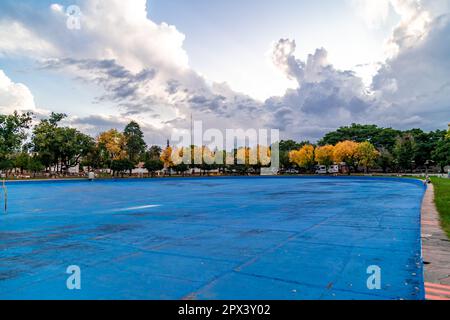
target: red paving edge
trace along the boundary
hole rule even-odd
[[[440,225],[440,221],[439,214],[435,206],[434,199],[434,189],[433,185],[429,185],[424,198],[422,206],[422,253],[424,262],[425,290],[427,300],[450,300],[450,242]]]

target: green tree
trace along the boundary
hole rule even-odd
[[[380,133],[382,129],[377,127],[376,125],[367,125],[353,124],[348,127],[342,127],[333,132],[327,133],[323,139],[319,141],[319,145],[335,145],[340,142],[347,141],[361,142],[368,141],[372,141],[374,137]]]
[[[390,151],[392,151],[397,139],[401,134],[400,131],[389,128],[381,128],[375,125],[367,125],[353,124],[347,127],[342,127],[334,131],[327,133],[319,142],[319,146],[330,145],[335,145],[340,142],[347,141],[354,141],[359,143],[368,141],[369,142],[379,149],[383,147]]]
[[[11,115],[0,115],[0,159],[4,159],[21,149],[23,142],[27,137],[26,130],[30,128],[32,117],[32,113],[26,113],[20,114],[15,112]]]
[[[90,150],[94,147],[94,141],[91,137],[80,132],[75,129],[71,128],[58,128],[57,133],[57,139],[60,143],[60,148],[59,152],[60,156],[60,161],[64,170],[67,170],[80,164],[81,160],[84,156],[88,155]]]
[[[124,131],[124,135],[126,139],[126,151],[128,155],[128,159],[136,165],[142,159],[144,154],[147,146],[144,140],[144,135],[138,123],[132,121],[126,126]]]
[[[2,171],[6,172],[6,176],[8,176],[9,171],[11,171],[14,167],[14,162],[7,158],[2,158],[4,159],[0,159],[0,171]]]
[[[28,164],[27,170],[33,173],[33,176],[36,176],[37,173],[43,171],[45,168],[41,161],[40,160],[37,156],[33,156],[35,157],[30,157]]]
[[[91,148],[83,158],[80,164],[84,167],[88,167],[89,172],[93,169],[100,169],[105,167],[106,166],[103,156],[102,158],[102,153],[98,145],[94,143],[91,147]]]
[[[409,170],[413,170],[415,154],[416,154],[416,145],[413,136],[410,134],[404,134],[403,137],[397,139],[397,141],[394,147],[394,158],[396,162],[400,169],[405,171]]]
[[[159,159],[154,158],[152,159],[148,159],[145,163],[145,168],[148,170],[152,177],[154,176],[156,172],[161,170],[164,169],[164,163]]]
[[[392,169],[393,167],[393,162],[394,158],[391,153],[390,151],[385,148],[381,148],[380,150],[380,154],[377,163],[378,161],[378,165],[383,171],[383,173],[387,173],[387,172],[389,168]]]
[[[280,140],[279,147],[280,151],[290,151],[297,150],[301,149],[304,145],[307,145],[311,143],[308,141],[301,142],[297,142],[292,140],[282,140],[281,142]]]
[[[188,165],[184,163],[181,163],[177,165],[172,168],[178,173],[176,174],[185,173],[189,168],[189,166]]]
[[[162,148],[158,146],[153,146],[149,148],[145,155],[145,161],[152,160],[159,160],[161,157],[162,152]]]
[[[65,114],[56,113],[52,113],[49,119],[43,119],[33,130],[32,142],[33,146],[33,151],[39,154],[43,163],[48,167],[54,166],[58,173],[65,171],[80,164],[82,157],[87,155],[94,145],[93,139],[89,136],[84,134],[73,128],[67,127],[60,127],[59,124],[66,116]]]
[[[381,149],[384,148],[390,152],[392,153],[394,147],[398,137],[402,135],[401,131],[390,128],[382,128],[370,141],[377,149]]]
[[[30,159],[31,158],[29,154],[24,152],[17,154],[14,158],[13,163],[14,161],[14,167],[20,169],[21,174],[23,174],[24,170],[27,170],[29,165]]]
[[[432,152],[436,149],[437,145],[445,136],[446,132],[441,130],[434,131],[427,133],[420,129],[413,129],[406,131],[406,134],[410,134],[414,139],[415,143],[415,151],[414,160],[417,167],[424,167],[427,160],[431,160],[431,156]]]
[[[113,160],[111,165],[111,169],[113,172],[113,176],[116,174],[121,174],[122,178],[124,176],[125,172],[131,172],[134,168],[135,166],[133,162],[132,162],[128,159],[120,159],[118,160]]]
[[[441,170],[441,172],[444,172],[444,167],[450,165],[450,138],[446,138],[439,141],[435,150],[433,151],[432,156],[433,160],[440,166]]]

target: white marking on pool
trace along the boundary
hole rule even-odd
[[[121,209],[114,210],[112,211],[119,212],[123,212],[128,211],[139,210],[158,207],[162,206],[160,205],[144,205],[146,206],[141,206],[125,208]]]

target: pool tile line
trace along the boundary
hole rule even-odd
[[[182,299],[187,300],[194,300],[200,292],[204,291],[208,288],[212,286],[216,282],[222,278],[229,274],[236,273],[241,273],[242,267],[243,268],[254,263],[263,256],[280,248],[297,237],[301,233],[295,233],[290,236],[276,245],[265,250],[256,256],[251,258],[232,269],[224,272],[205,284],[197,290],[187,295]]]

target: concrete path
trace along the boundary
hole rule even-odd
[[[431,300],[450,300],[450,242],[440,225],[440,221],[439,214],[436,209],[434,201],[434,189],[433,185],[429,185],[423,202],[422,211],[422,243],[423,257],[425,265],[425,279],[426,299]]]

